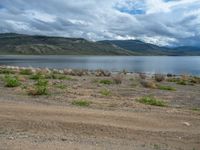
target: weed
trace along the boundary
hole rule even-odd
[[[155,150],[160,150],[160,146],[158,144],[154,144],[154,146],[153,146]]]
[[[30,76],[30,79],[35,80],[44,79],[45,78],[45,74],[44,76],[43,74],[38,72],[39,73],[34,74]]]
[[[111,91],[107,89],[104,89],[99,92],[104,96],[110,96],[111,95]]]
[[[30,95],[35,95],[33,96],[38,95],[47,95],[48,93],[48,81],[44,79],[39,79],[36,83],[33,88],[29,88],[28,93]]]
[[[193,111],[200,111],[200,108],[192,108]]]
[[[15,72],[15,71],[9,68],[0,68],[0,74],[14,74]]]
[[[143,97],[137,100],[138,102],[149,105],[159,106],[163,107],[166,106],[166,103],[163,101],[159,99],[155,99],[157,98],[150,96],[147,96]]]
[[[105,84],[109,85],[113,83],[113,81],[111,80],[105,79],[103,79],[99,81],[99,83],[104,84]]]
[[[72,102],[72,106],[73,105],[84,107],[88,107],[91,103],[90,101],[86,100],[75,100]]]
[[[62,84],[57,84],[56,87],[60,89],[65,89],[67,86],[61,83]]]
[[[158,89],[162,90],[175,91],[176,91],[176,88],[170,86],[158,85]]]
[[[22,75],[31,75],[33,73],[31,69],[21,69],[19,73]]]
[[[176,83],[180,85],[187,85],[187,82],[184,80],[178,80]]]
[[[8,75],[7,74],[4,78],[5,86],[8,87],[16,87],[20,85],[21,84],[17,77]]]

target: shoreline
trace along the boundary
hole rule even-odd
[[[69,72],[68,76],[69,74],[70,76],[70,72],[76,76],[75,74],[77,74],[74,72],[84,72],[79,76],[86,75],[94,75],[98,72],[102,72],[102,74],[111,74],[109,76],[113,74],[114,75],[118,74],[122,74],[127,75],[125,74],[132,75],[144,74],[148,76],[153,76],[157,74],[160,74],[166,76],[174,77],[187,76],[196,77],[200,77],[200,75],[182,74],[163,73],[158,73],[160,72],[155,73],[145,72],[134,72],[125,70],[119,71],[111,71],[104,69],[88,70],[90,69],[78,69],[66,68],[60,69],[44,67],[23,67],[15,65],[14,66],[6,65],[0,65],[0,69],[11,69],[16,70],[16,71],[29,69],[32,70],[33,73],[38,71],[50,73],[53,72],[57,72],[61,74],[66,74],[63,72]],[[104,75],[106,76],[108,75]]]

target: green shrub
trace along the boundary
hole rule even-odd
[[[176,88],[170,86],[158,85],[158,89],[163,90],[176,91]]]
[[[192,108],[193,111],[200,111],[200,108]]]
[[[32,70],[30,69],[21,69],[20,72],[21,75],[31,75],[32,74]]]
[[[35,80],[44,79],[45,78],[45,74],[44,76],[43,74],[38,72],[39,73],[34,74],[30,76],[30,79]]]
[[[64,80],[74,80],[70,77],[65,75],[59,74],[52,74],[48,76],[49,79],[53,79]]]
[[[62,84],[57,84],[56,87],[60,89],[65,89],[67,86],[61,83]]]
[[[144,97],[143,97],[137,100],[138,102],[149,105],[159,106],[163,107],[166,106],[166,103],[163,101],[159,99],[157,99],[151,96],[146,96]]]
[[[99,83],[104,84],[105,84],[109,85],[113,83],[113,81],[112,80],[104,79],[102,80],[100,80]]]
[[[12,76],[8,75],[7,74],[4,78],[5,86],[8,87],[16,87],[20,85],[21,84],[17,77]]]
[[[44,79],[39,79],[36,83],[33,88],[29,88],[28,93],[30,95],[47,95],[48,93],[48,81]]]
[[[107,89],[104,89],[99,92],[104,96],[110,96],[111,95],[111,91]]]
[[[76,100],[72,102],[72,105],[81,106],[81,107],[85,107],[89,106],[91,102],[87,100]]]
[[[12,69],[8,68],[0,68],[0,74],[14,74],[16,72]]]
[[[187,85],[187,82],[184,80],[178,80],[176,83],[180,85]]]

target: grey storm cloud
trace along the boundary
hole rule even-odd
[[[82,37],[91,40],[120,39],[137,39],[160,45],[196,45],[200,46],[199,42],[200,40],[200,0],[118,0],[61,0],[2,0],[0,3],[0,33],[13,32],[27,34],[35,34],[56,36],[75,37]]]

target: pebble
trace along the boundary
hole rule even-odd
[[[183,122],[183,125],[187,126],[191,126],[192,125],[188,122]]]

